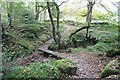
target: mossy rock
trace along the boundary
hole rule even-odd
[[[61,72],[65,73],[70,74],[73,72],[74,71],[74,72],[75,74],[76,70],[77,69],[75,68],[74,67],[74,65],[73,61],[66,59],[60,59],[62,60],[58,60],[54,62],[54,65],[61,70]],[[74,70],[71,69],[74,69],[72,68],[76,69],[75,70]],[[71,73],[71,70],[72,70],[73,71]]]
[[[104,69],[101,73],[100,75],[102,79],[103,78],[107,77],[111,75],[116,75],[120,73],[120,70],[116,69],[112,69],[112,68],[117,61],[118,60],[112,60]]]
[[[120,50],[118,49],[112,49],[114,50],[107,51],[106,56],[109,57],[113,57],[117,55],[120,55]]]

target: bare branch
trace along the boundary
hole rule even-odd
[[[46,5],[42,10],[37,13],[41,13],[43,11],[48,7]]]
[[[57,7],[59,7],[64,3],[68,2],[69,0],[65,1],[64,1]]]
[[[113,2],[111,2],[114,6],[118,8],[117,4],[116,6]]]
[[[107,11],[111,13],[113,13],[105,7],[102,3],[99,4]]]

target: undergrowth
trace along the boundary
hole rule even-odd
[[[96,45],[91,45],[84,48],[80,47],[74,48],[69,49],[72,51],[70,52],[84,51],[94,52],[100,54],[107,54],[105,53],[111,50],[113,50],[117,48],[118,44],[117,39],[118,41],[118,32],[117,34],[118,30],[118,26],[116,25],[111,25],[107,24],[109,25],[96,25],[98,26],[94,25],[94,27],[91,27],[89,31],[90,33],[89,34],[94,37],[98,40],[98,43],[94,44]],[[79,37],[78,39],[80,39]],[[67,49],[66,51],[68,51]]]
[[[61,75],[61,70],[59,69],[63,68],[67,69],[75,64],[74,63],[74,62],[70,60],[64,59],[60,59],[62,60],[55,60],[42,63],[37,63],[39,62],[35,63],[32,63],[26,66],[19,66],[11,67],[7,67],[3,69],[3,72],[5,72],[3,78],[13,78],[17,79],[21,78],[25,79],[30,78],[61,78],[59,77],[65,73],[62,73]]]

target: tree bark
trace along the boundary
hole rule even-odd
[[[50,8],[50,4],[48,0],[47,1],[47,6],[50,19],[52,26],[52,32],[53,38],[56,44],[57,44],[56,35],[55,29],[55,25],[53,20],[52,13]]]
[[[56,8],[57,10],[57,35],[58,37],[57,39],[58,49],[60,45],[61,34],[60,36],[59,24],[59,16],[60,12],[58,4],[53,0]]]
[[[38,6],[38,2],[36,0],[35,5],[35,9],[36,15],[35,16],[35,20],[38,20],[39,19],[39,15],[38,10],[39,12]]]
[[[73,35],[74,35],[78,32],[84,29],[86,29],[90,27],[86,26],[84,27],[83,27],[70,34],[69,38],[71,39]]]
[[[87,14],[86,21],[88,25],[88,27],[86,33],[86,37],[88,37],[89,29],[92,18],[92,13],[93,5],[96,3],[92,2],[89,2],[88,0],[87,10]]]
[[[9,4],[9,8],[8,17],[9,25],[11,28],[12,24],[12,2],[10,2]]]
[[[1,11],[0,13],[0,30],[2,33],[2,29],[1,18]],[[0,6],[0,8],[1,8],[1,7]]]
[[[119,22],[118,29],[118,49],[120,49],[120,2],[118,2],[118,24]]]

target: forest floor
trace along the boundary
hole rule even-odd
[[[98,56],[98,55],[91,52],[84,52],[78,51],[80,52],[65,53],[61,53],[62,56],[66,57],[66,58],[71,60],[74,61],[77,67],[77,74],[72,77],[87,78],[95,78],[99,77],[99,75],[100,73],[107,64],[108,62],[109,64],[110,58],[103,56]],[[39,52],[35,53],[34,53],[24,58],[25,59],[15,61],[14,63],[18,65],[25,66],[30,63],[33,62],[43,62],[51,60],[51,58],[48,58],[40,54],[39,53]],[[65,28],[64,35],[62,36],[67,35],[65,33],[70,33],[71,30],[72,32],[73,26],[65,25]],[[48,41],[43,45],[38,48],[40,48],[47,49],[50,44],[52,41],[53,40],[50,40]],[[67,34],[68,37],[70,35],[68,34]]]

